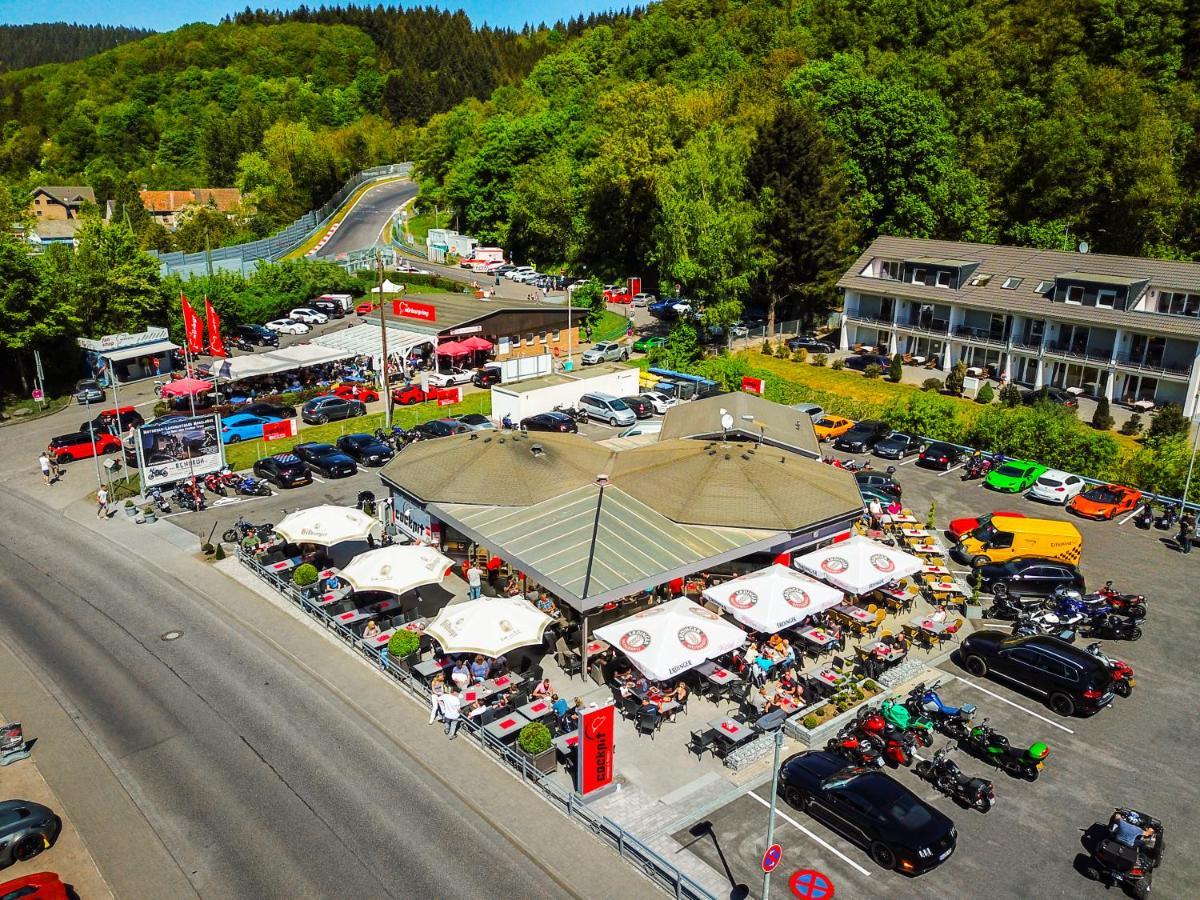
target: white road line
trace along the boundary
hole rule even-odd
[[[314,481],[324,484],[327,483],[324,479],[320,478],[314,474],[311,476]]]
[[[1118,522],[1118,525],[1124,525],[1130,520],[1137,516],[1140,510],[1135,510],[1127,516]]]
[[[938,474],[936,477],[941,478],[961,468],[963,464],[959,464]]]
[[[901,466],[907,465],[919,461],[920,457],[916,456],[904,461],[899,462],[898,465]]]
[[[776,815],[780,818],[792,825],[813,840],[837,856],[865,876],[869,877],[871,873],[862,866],[854,861],[810,830],[785,813],[776,808]],[[751,790],[747,794],[766,807],[770,807],[769,802],[756,794]]]
[[[972,681],[957,675],[949,676],[975,688],[994,698],[1023,711],[1036,718],[1052,726],[1071,734],[1075,734],[1073,730],[1051,719],[1012,701],[981,686]]]

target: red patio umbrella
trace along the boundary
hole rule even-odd
[[[465,344],[451,341],[438,345],[437,354],[441,356],[460,356],[469,354],[471,351]]]
[[[492,349],[493,343],[479,336],[472,336],[461,342],[461,345],[471,351],[484,351]]]
[[[161,397],[184,396],[204,393],[212,390],[213,386],[212,382],[197,379],[189,377],[163,385],[161,392]]]

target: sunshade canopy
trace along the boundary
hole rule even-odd
[[[382,522],[356,508],[330,505],[323,505],[294,512],[285,517],[275,528],[276,533],[294,543],[312,543],[328,546],[347,541],[362,541],[372,534],[378,534],[382,529]]]
[[[479,336],[472,336],[461,342],[461,345],[472,351],[484,351],[492,349],[493,343]]]
[[[759,632],[774,633],[797,624],[806,618],[840,603],[845,599],[843,593],[839,590],[800,574],[784,565],[776,564],[708,588],[703,593],[704,597],[720,605],[742,623]]]
[[[383,293],[396,293],[400,292],[404,289],[389,280],[391,279],[385,279],[381,286],[372,287],[369,292],[376,293],[380,293],[381,289]]]
[[[856,536],[797,558],[793,563],[796,567],[852,594],[862,594],[879,588],[897,579],[913,575],[922,570],[922,562],[918,557],[861,536]]]
[[[421,586],[440,583],[452,567],[452,561],[430,546],[391,545],[366,552],[357,556],[342,570],[341,574],[356,591],[379,591],[401,594]]]
[[[437,349],[438,356],[458,356],[468,354],[472,351],[465,344],[453,341],[449,341],[439,345]]]
[[[707,660],[733,650],[744,643],[747,635],[741,629],[709,610],[684,597],[679,597],[612,624],[596,629],[595,635],[623,651],[637,668],[650,679],[666,680],[692,668]]]
[[[475,653],[490,657],[495,657],[527,645],[540,643],[551,618],[530,604],[523,596],[486,598],[454,604],[443,609],[427,628],[426,633],[438,641],[447,653]]]
[[[165,384],[160,392],[163,397],[180,396],[185,396],[204,393],[212,390],[213,386],[212,382],[202,380],[190,377],[185,378]]]

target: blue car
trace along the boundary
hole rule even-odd
[[[223,444],[236,443],[245,440],[261,439],[263,435],[263,428],[265,424],[282,420],[276,417],[269,417],[257,416],[243,413],[224,417],[221,421],[221,439]]]

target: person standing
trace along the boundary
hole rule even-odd
[[[871,520],[871,527],[878,530],[881,526],[881,519],[883,512],[882,505],[877,497],[872,497],[868,505],[868,509]]]
[[[108,492],[102,485],[97,493],[97,518],[108,519]]]
[[[482,572],[473,561],[468,568],[466,574],[466,578],[468,586],[468,600],[474,600],[480,599],[482,591],[481,584]]]
[[[1191,512],[1185,510],[1181,516],[1179,522],[1178,542],[1180,545],[1182,552],[1186,554],[1191,552],[1192,538],[1195,528],[1195,517]]]
[[[452,741],[456,735],[460,722],[461,701],[456,691],[452,688],[448,688],[442,695],[439,702],[442,716],[445,721],[445,733]]]
[[[428,724],[432,724],[441,716],[441,710],[440,701],[446,690],[446,681],[444,673],[439,672],[432,681],[431,686],[431,708],[429,722]]]
[[[43,451],[39,457],[39,463],[43,476],[43,481],[45,485],[51,485],[51,461],[46,451]]]

